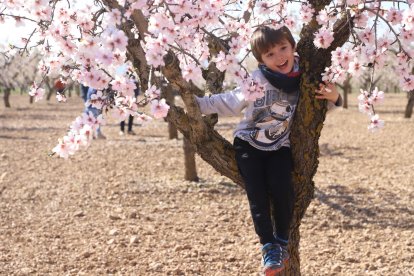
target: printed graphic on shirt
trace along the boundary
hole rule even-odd
[[[264,97],[257,99],[254,104],[253,117],[254,124],[250,133],[251,140],[256,144],[260,146],[270,146],[280,140],[280,138],[288,134],[289,126],[294,113],[297,100],[297,93],[288,94],[278,90],[267,90]]]

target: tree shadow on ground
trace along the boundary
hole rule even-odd
[[[348,220],[344,227],[349,228],[364,228],[365,224],[377,225],[384,228],[390,227],[409,230],[414,228],[414,211],[411,206],[407,205],[409,201],[404,202],[398,194],[385,191],[378,191],[361,188],[353,189],[340,185],[330,185],[325,189],[315,188],[315,198],[323,204],[328,206],[338,212]]]
[[[11,132],[17,131],[18,132],[22,131],[33,132],[31,131],[38,132],[36,131],[42,132],[46,132],[54,130],[62,130],[62,128],[50,127],[2,127],[1,129],[0,127],[0,131]]]
[[[12,136],[4,135],[0,135],[0,139],[4,139],[19,140],[33,140],[33,138],[30,138],[26,136],[20,137]]]

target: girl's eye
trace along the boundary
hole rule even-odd
[[[280,49],[284,50],[288,47],[285,46]]]

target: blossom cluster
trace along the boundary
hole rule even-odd
[[[146,122],[151,118],[139,111],[138,101],[134,94],[137,84],[125,73],[120,73],[122,68],[128,71],[133,67],[127,57],[128,37],[138,39],[145,56],[147,64],[152,70],[164,65],[164,56],[170,51],[178,58],[182,76],[185,81],[197,83],[203,73],[213,63],[221,71],[232,75],[242,90],[247,100],[254,100],[263,96],[263,86],[247,74],[243,63],[249,51],[249,42],[253,29],[260,24],[267,24],[275,28],[301,26],[296,18],[289,14],[288,3],[280,0],[258,1],[238,1],[232,4],[223,0],[201,0],[197,1],[179,0],[150,1],[138,0],[118,0],[119,8],[108,7],[104,10],[90,1],[82,1],[83,8],[71,5],[72,1],[22,0],[5,0],[2,5],[0,23],[13,19],[17,25],[37,23],[35,35],[23,37],[15,49],[29,49],[30,39],[36,39],[31,45],[37,45],[43,57],[38,66],[39,72],[80,83],[98,90],[86,105],[105,110],[99,119],[92,123],[87,123],[90,114],[80,116],[76,126],[59,142],[60,150],[54,151],[65,157],[71,155],[80,145],[87,146],[90,139],[89,131],[94,131],[108,113],[120,121],[132,115]],[[317,12],[310,4],[302,4],[300,11],[300,22],[305,24],[315,18],[321,28],[314,34],[314,46],[325,49],[331,48],[334,40],[333,25],[345,13],[350,13],[350,26],[356,26],[352,31],[350,48],[336,48],[332,53],[332,65],[324,71],[323,80],[340,84],[349,74],[358,77],[371,68],[375,69],[386,65],[392,49],[398,52],[398,64],[395,69],[404,90],[414,90],[414,77],[411,72],[413,51],[410,45],[414,38],[414,2],[409,0],[404,4],[405,10],[387,6],[379,1],[348,0],[336,5],[332,4]],[[156,87],[146,83],[145,102],[151,105],[150,111],[154,118],[166,117],[170,108]],[[138,9],[148,25],[144,32],[136,26],[129,31],[119,25],[133,23]],[[35,82],[30,92],[37,102],[45,94],[40,82]],[[386,20],[389,32],[378,34],[375,27],[379,20]],[[369,93],[363,104],[373,104],[373,94]],[[65,101],[63,95],[57,94],[58,101]],[[105,91],[112,91],[110,100]],[[216,45],[212,51],[211,44]]]
[[[360,111],[369,115],[370,117],[370,123],[368,127],[369,130],[374,131],[378,130],[384,126],[384,121],[380,119],[378,114],[375,114],[374,108],[374,104],[378,104],[382,102],[384,98],[384,93],[383,91],[379,91],[377,87],[375,87],[375,89],[371,91],[368,91],[361,89],[358,98],[359,104],[358,102],[359,109]]]
[[[259,82],[260,81],[251,77],[246,77],[240,85],[241,89],[246,101],[255,101],[255,100],[263,97],[264,95],[265,89],[263,84]]]
[[[94,136],[95,131],[99,128],[100,125],[104,124],[104,121],[102,115],[96,117],[90,112],[88,113],[84,113],[76,118],[70,125],[70,129],[67,135],[60,139],[58,145],[53,148],[52,152],[63,158],[67,158],[72,155],[82,147],[87,148]]]

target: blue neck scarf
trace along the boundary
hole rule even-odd
[[[295,57],[295,61],[292,72],[285,74],[279,73],[272,70],[263,64],[259,64],[259,68],[263,75],[268,80],[270,84],[276,88],[280,89],[287,93],[291,93],[299,90],[300,86],[300,81],[301,73],[299,69],[298,61]]]

